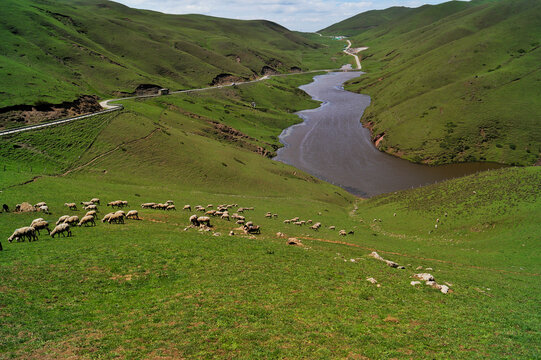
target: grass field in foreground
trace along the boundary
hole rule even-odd
[[[538,357],[540,283],[539,234],[541,169],[537,168],[508,168],[363,201],[293,168],[256,154],[249,144],[271,148],[281,127],[299,121],[290,111],[317,104],[294,94],[296,85],[307,78],[288,78],[194,96],[182,95],[125,103],[127,109],[117,114],[69,125],[72,139],[64,126],[0,139],[1,163],[9,162],[1,177],[0,203],[47,201],[53,213],[43,217],[52,222],[65,213],[84,214],[66,210],[62,203],[100,197],[103,202],[125,198],[143,219],[116,226],[99,222],[95,228],[74,228],[72,238],[49,239],[43,232],[38,242],[8,243],[4,240],[15,228],[29,224],[38,214],[0,213],[0,235],[4,251],[0,252],[0,359],[131,358],[236,358],[465,359],[506,358],[529,359]],[[140,202],[174,200],[177,207],[225,203],[256,207],[245,216],[263,227],[261,236],[243,236],[234,223],[212,218],[212,232],[184,231],[191,211],[166,212],[140,209]],[[413,274],[427,271],[440,283],[449,283],[452,292],[445,295],[427,286],[410,286]],[[226,139],[213,131],[211,119],[238,129],[251,138]],[[324,223],[319,232],[282,222],[295,216]],[[393,269],[367,256],[374,249],[384,257],[407,267],[403,270]],[[305,246],[289,246],[276,232],[300,238]],[[42,174],[36,164],[30,173],[28,163],[47,165],[47,175],[23,185],[17,185]],[[353,230],[355,234],[340,238],[337,229]],[[267,210],[278,214],[278,219],[265,219]],[[271,92],[268,105],[259,96]],[[381,286],[369,283],[365,278],[374,277]],[[100,205],[100,216],[110,209]]]

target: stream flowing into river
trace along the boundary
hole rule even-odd
[[[319,108],[301,111],[297,113],[304,121],[284,130],[280,136],[280,140],[285,146],[278,150],[275,160],[292,165],[321,179],[341,187],[353,194],[364,197],[370,197],[380,194],[424,185],[485,170],[502,167],[493,163],[466,163],[436,166],[429,166],[416,164],[400,159],[377,150],[371,140],[370,131],[362,126],[360,119],[365,109],[370,103],[370,97],[346,91],[342,88],[343,83],[362,74],[361,72],[336,72],[314,77],[314,82],[300,87],[314,99],[323,102]]]

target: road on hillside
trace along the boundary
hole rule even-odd
[[[162,96],[164,95],[155,94],[151,95],[142,95],[103,100],[99,103],[103,110],[97,112],[64,119],[56,120],[46,123],[21,127],[4,130],[0,131],[0,137],[13,134],[34,130],[38,130],[53,126],[62,125],[75,121],[123,109],[123,105],[119,104],[109,104],[113,102],[130,99],[147,98]],[[340,71],[340,69],[324,69],[320,70],[314,70],[287,74],[267,75],[261,77],[253,80],[222,85],[212,86],[202,88],[173,91],[169,94],[175,94],[195,92],[203,91],[228,87],[253,83],[269,79],[269,78],[321,72],[327,72]]]
[[[357,68],[359,70],[361,70],[361,63],[359,57],[355,54],[357,53],[364,50],[368,49],[368,47],[355,48],[351,48],[352,45],[350,40],[346,40],[347,44],[348,43],[347,47],[343,50],[343,52],[354,57],[356,62]]]

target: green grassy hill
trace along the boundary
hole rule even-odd
[[[0,203],[48,202],[52,215],[0,213],[0,325],[0,359],[77,358],[242,358],[457,359],[505,358],[530,359],[538,356],[540,284],[539,232],[541,168],[508,168],[363,201],[338,188],[260,154],[274,151],[280,130],[300,120],[291,112],[318,105],[295,87],[311,80],[307,74],[204,92],[122,102],[125,110],[68,125],[0,138]],[[143,219],[116,226],[99,222],[95,228],[73,228],[73,237],[52,239],[42,232],[38,242],[6,243],[7,236],[40,215],[52,222],[65,213],[83,215],[83,210],[69,211],[62,204],[86,200],[101,197],[100,217],[111,210],[102,203],[123,198]],[[223,204],[256,207],[244,216],[262,226],[262,235],[245,236],[234,223],[212,217],[212,232],[184,229],[192,212],[180,210],[184,204]],[[410,286],[413,273],[428,272],[453,291],[445,295],[426,285]],[[178,211],[141,210],[139,203],[174,199]],[[307,227],[282,223],[296,216],[324,224],[317,233]],[[393,269],[367,255],[373,251],[404,266],[405,270]],[[304,246],[286,246],[285,239],[294,235]],[[339,228],[355,232],[345,237],[337,235]],[[264,217],[267,211],[278,214],[277,220]],[[380,286],[365,280],[373,276]]]
[[[228,74],[240,78],[253,78],[261,75],[265,66],[280,72],[288,72],[294,67],[305,69],[340,67],[330,56],[339,53],[340,43],[315,38],[311,40],[299,33],[292,32],[274,23],[266,21],[240,21],[197,15],[170,15],[149,11],[132,9],[117,3],[103,0],[81,1],[56,0],[52,1],[7,0],[3,2],[0,23],[0,82],[4,85],[0,92],[0,107],[25,104],[58,103],[72,100],[83,94],[110,97],[121,92],[133,92],[139,84],[153,84],[174,89],[200,87],[210,84],[217,75]]]
[[[492,161],[510,164],[533,164],[539,159],[541,150],[541,106],[539,89],[541,56],[539,39],[541,35],[541,2],[524,0],[466,1],[456,1],[413,9],[391,9],[358,15],[321,31],[326,34],[335,33],[352,35],[353,46],[368,46],[369,50],[362,52],[364,76],[350,83],[347,89],[372,95],[373,101],[361,120],[372,128],[374,137],[384,135],[384,139],[378,144],[381,150],[413,161],[434,164],[469,161]]]

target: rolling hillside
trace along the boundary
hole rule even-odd
[[[46,201],[53,214],[0,212],[0,359],[137,358],[242,358],[459,359],[504,358],[531,359],[539,354],[540,265],[539,261],[540,167],[509,168],[364,200],[291,167],[269,159],[282,129],[300,120],[291,112],[319,105],[295,87],[310,81],[310,74],[203,92],[124,102],[125,110],[66,125],[0,138],[0,202],[13,207],[15,203]],[[72,227],[73,236],[52,238],[43,230],[37,242],[6,242],[12,231],[41,216],[53,224],[62,214],[83,216],[84,210],[70,211],[62,204],[101,198],[96,227]],[[181,211],[183,205],[231,204],[256,208],[243,214],[261,227],[261,235],[246,236],[235,222],[211,217],[212,231],[184,230],[195,211]],[[126,220],[125,224],[106,224],[98,220],[111,210],[105,202],[125,199],[143,220]],[[413,274],[427,272],[452,290],[446,294],[423,284],[412,286]],[[177,211],[141,209],[141,202],[170,200],[176,203]],[[283,221],[294,217],[323,223],[318,231]],[[374,251],[406,268],[397,270],[367,255]],[[287,237],[298,237],[302,246],[286,245]],[[277,214],[277,218],[266,218],[267,211]],[[340,228],[353,233],[340,237]]]
[[[371,95],[374,99],[361,120],[373,130],[374,139],[384,137],[379,143],[380,150],[417,162],[432,164],[468,161],[493,161],[502,163],[528,165],[538,161],[541,150],[541,128],[540,75],[541,1],[523,1],[498,0],[494,1],[449,2],[433,6],[426,5],[415,9],[395,8],[358,15],[321,31],[327,34],[346,34],[351,36],[354,46],[369,46],[368,50],[362,52],[364,76],[350,83],[347,89]]]
[[[309,40],[301,34],[292,32],[274,23],[266,21],[240,21],[197,15],[170,15],[149,11],[132,9],[114,2],[102,0],[83,1],[51,0],[8,0],[3,2],[2,16],[0,20],[0,80],[3,85],[0,94],[0,108],[17,105],[55,104],[74,100],[81,95],[111,96],[134,92],[139,85],[153,84],[174,89],[200,87],[225,79],[253,78],[268,72],[288,72],[298,69],[329,68],[338,67],[330,56],[339,52],[340,44],[329,41],[323,44],[324,39]]]

